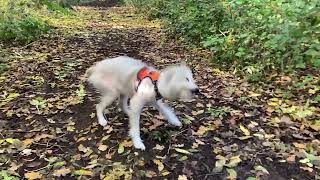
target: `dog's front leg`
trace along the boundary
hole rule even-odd
[[[129,100],[128,96],[124,95],[120,95],[120,105],[121,109],[124,113],[128,115],[128,98]]]
[[[168,121],[171,124],[177,126],[182,126],[182,124],[175,114],[174,112],[169,106],[162,102],[162,100],[157,100],[155,104],[156,109],[158,109]]]
[[[130,101],[130,107],[128,112],[129,120],[130,127],[129,134],[131,137],[135,148],[143,150],[145,150],[145,146],[142,141],[140,135],[140,116],[142,109],[143,108],[145,104],[145,100],[144,99],[141,95],[137,94],[133,96]]]

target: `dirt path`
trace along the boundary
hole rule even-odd
[[[0,169],[2,174],[24,177],[41,177],[45,179],[57,178],[68,179],[113,179],[120,177],[139,179],[143,178],[192,179],[232,179],[236,176],[240,179],[258,177],[262,179],[314,179],[319,171],[320,159],[312,160],[312,168],[298,161],[306,158],[303,152],[319,152],[319,133],[309,129],[299,130],[301,124],[292,122],[282,115],[281,123],[275,121],[267,103],[272,96],[268,90],[254,87],[228,74],[208,66],[203,60],[211,55],[207,53],[191,50],[172,40],[166,40],[158,22],[147,21],[136,15],[131,8],[115,7],[103,8],[79,7],[79,13],[96,15],[89,18],[85,27],[71,34],[61,32],[24,47],[7,47],[1,57],[6,57],[10,54],[9,70],[4,72],[0,79],[1,83],[0,87],[2,99],[0,103]],[[111,124],[104,128],[97,124],[94,107],[97,95],[81,78],[87,68],[95,62],[107,57],[114,57],[119,55],[127,55],[153,64],[158,68],[184,60],[194,69],[196,80],[200,85],[203,95],[191,103],[170,102],[184,123],[183,128],[177,129],[167,124],[155,110],[144,111],[142,118],[143,136],[147,149],[143,152],[134,149],[127,135],[127,119],[116,105],[106,110]]]

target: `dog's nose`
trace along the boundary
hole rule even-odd
[[[200,90],[197,88],[195,89],[194,89],[191,91],[192,93],[197,95],[200,94]]]

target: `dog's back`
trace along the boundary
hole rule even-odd
[[[101,93],[108,90],[118,92],[121,94],[130,94],[134,89],[134,82],[136,79],[136,75],[138,71],[147,65],[139,60],[124,56],[114,58],[108,59],[99,62],[95,65],[88,69],[87,73],[88,75],[88,81],[94,85]]]

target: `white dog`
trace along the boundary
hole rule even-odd
[[[103,113],[105,108],[118,98],[120,98],[121,108],[129,117],[130,125],[129,135],[131,136],[135,148],[145,150],[145,146],[142,141],[140,135],[139,120],[140,122],[140,114],[144,106],[148,104],[152,105],[161,112],[168,121],[170,123],[176,126],[182,126],[182,124],[171,109],[166,104],[162,102],[162,97],[171,100],[176,100],[180,99],[185,100],[190,100],[195,93],[199,93],[198,87],[194,82],[191,70],[184,64],[167,67],[159,73],[156,69],[148,66],[139,60],[124,56],[108,59],[99,62],[87,70],[88,81],[99,91],[102,97],[100,103],[96,105],[96,111],[99,124],[104,126],[108,123]],[[128,109],[128,100],[130,98],[130,105]]]

